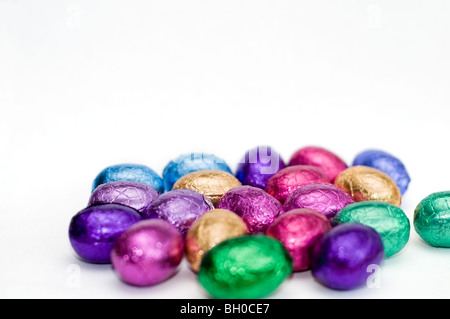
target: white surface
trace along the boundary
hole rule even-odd
[[[74,257],[67,236],[69,219],[86,205],[93,179],[100,170],[111,164],[130,162],[145,164],[160,172],[168,161],[181,153],[200,151],[217,154],[234,167],[246,150],[260,144],[272,145],[287,161],[295,150],[306,145],[318,145],[334,151],[350,164],[357,153],[367,148],[382,148],[404,160],[413,180],[401,206],[411,220],[416,203],[430,193],[449,189],[450,79],[450,3],[444,0],[416,1],[192,1],[0,0],[0,174],[0,243],[0,298],[202,298],[207,297],[185,264],[174,278],[155,287],[140,289],[127,286],[119,281],[108,266],[85,264]],[[316,283],[309,272],[294,274],[270,298],[450,298],[450,250],[432,248],[423,243],[412,228],[410,242],[401,253],[383,262],[381,288],[363,288],[348,292],[332,291]]]

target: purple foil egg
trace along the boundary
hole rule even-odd
[[[69,228],[69,237],[72,247],[78,255],[86,261],[94,263],[110,263],[110,257],[111,251],[118,237],[129,227],[142,220],[142,218],[136,210],[122,205],[111,204],[92,206],[84,209],[75,215],[72,219]]]
[[[91,194],[88,204],[90,206],[101,204],[121,204],[132,208],[138,211],[144,216],[148,216],[151,203],[159,196],[159,193],[151,187],[146,184],[130,181],[113,181],[98,186]]]
[[[260,146],[248,151],[238,166],[236,176],[243,185],[247,185],[264,189],[266,186],[268,179],[280,170],[286,167],[282,157],[270,147]]]
[[[380,236],[373,228],[357,223],[347,223],[336,226],[322,237],[316,244],[313,249],[312,260],[312,273],[316,280],[330,288],[340,290],[350,290],[364,285],[374,269],[380,265],[384,257],[384,250],[382,241]]]
[[[266,233],[269,236],[271,236],[281,241],[293,259],[293,263],[294,271],[303,271],[309,269],[311,265],[310,255],[315,243],[327,232],[331,229],[331,225],[325,216],[312,209],[302,208],[290,211],[280,216],[271,224]]]
[[[185,237],[188,230],[195,221],[204,213],[214,208],[213,204],[209,198],[193,190],[187,189],[177,189],[165,193],[161,195],[153,201],[147,215],[143,217],[147,219],[159,218],[167,221],[173,225],[179,230],[183,237]]]
[[[134,225],[125,231],[118,239],[111,253],[111,258],[114,269],[122,281],[135,286],[150,286],[161,282],[169,278],[174,275],[183,257],[184,241],[181,235],[175,227],[166,221],[160,220],[145,220]]]
[[[353,198],[347,193],[334,185],[326,183],[315,183],[303,186],[294,191],[285,201],[284,206],[285,211],[289,211],[298,208],[309,208],[317,211],[326,216],[329,221],[344,207],[354,202]]]
[[[282,204],[276,199],[268,194],[263,190],[259,188],[248,186],[239,186],[228,191],[219,202],[217,208],[230,210],[240,216],[244,220],[251,234],[260,233],[264,233],[270,225],[279,215],[285,213]]]

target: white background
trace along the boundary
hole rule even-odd
[[[316,145],[331,149],[350,164],[357,153],[368,148],[378,148],[392,153],[404,161],[413,180],[401,206],[412,222],[413,210],[420,200],[430,193],[449,189],[450,85],[450,4],[447,0],[271,1],[228,1],[0,0],[0,287],[1,298],[207,298],[205,293],[184,262],[175,278],[153,287],[140,289],[128,286],[119,281],[109,266],[85,264],[74,256],[67,235],[70,218],[86,205],[94,178],[105,166],[127,162],[144,164],[161,173],[167,162],[180,154],[195,151],[213,153],[224,159],[234,168],[245,151],[260,144],[272,145],[287,160],[299,147]],[[450,250],[428,247],[411,228],[411,240],[403,251],[382,264],[381,288],[363,288],[347,292],[332,291],[315,282],[309,272],[294,274],[269,298],[450,298]]]

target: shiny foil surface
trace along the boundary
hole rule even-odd
[[[237,178],[231,174],[226,172],[215,170],[204,170],[190,173],[182,177],[174,184],[173,189],[190,189],[198,192],[210,198],[214,205],[216,206],[224,194],[231,189],[242,185]]]
[[[330,151],[320,147],[313,146],[309,146],[301,149],[294,153],[289,162],[289,166],[298,165],[310,165],[318,167],[322,169],[332,183],[333,183],[338,174],[347,168],[347,164],[338,156]]]
[[[92,206],[84,209],[75,215],[71,220],[69,228],[69,238],[72,246],[76,253],[83,259],[88,262],[95,263],[110,263],[110,255],[114,244],[119,236],[123,232],[129,227],[142,220],[141,216],[136,210],[122,205],[114,204],[106,204],[102,205]]]
[[[162,178],[153,170],[147,166],[136,164],[120,164],[107,167],[98,174],[93,183],[92,190],[93,191],[100,185],[108,182],[117,181],[132,181],[146,184],[148,185],[160,193],[160,194],[164,192],[164,186]]]
[[[264,189],[267,183],[268,179],[280,170],[286,167],[282,157],[270,147],[265,147],[261,146],[256,148],[255,148],[248,151],[240,162],[237,169],[236,176],[243,185],[247,185]]]
[[[311,265],[311,252],[314,245],[323,235],[331,229],[330,223],[326,217],[314,210],[306,208],[301,208],[292,210],[278,217],[269,227],[266,234],[281,241],[293,259],[293,267],[294,271],[302,271],[310,269]]]
[[[203,259],[198,277],[201,284],[212,297],[222,299],[252,299],[265,297],[274,291],[292,272],[292,260],[289,254],[281,243],[277,240],[264,235],[248,235],[227,240],[217,245],[208,252]]]
[[[187,153],[179,156],[167,164],[163,171],[163,176],[164,186],[166,191],[172,190],[173,186],[177,180],[181,177],[186,175],[192,172],[203,170],[218,170],[230,173],[232,173],[231,169],[224,160],[212,154],[194,153]]]
[[[151,203],[159,196],[159,193],[151,187],[146,184],[128,181],[115,181],[99,185],[92,193],[89,199],[88,206],[103,204],[121,204],[132,208],[136,210],[144,216],[148,216]]]
[[[384,250],[382,241],[379,235],[373,228],[357,223],[347,223],[336,226],[328,232],[318,241],[314,247],[312,257],[312,273],[315,279],[324,285],[330,288],[340,290],[348,290],[356,288],[366,284],[368,278],[372,273],[369,267],[379,266],[383,260],[384,254]]]
[[[242,219],[235,213],[228,210],[220,209],[215,209],[205,213],[197,219],[195,223],[190,228],[187,233],[185,245],[185,253],[192,270],[195,272],[199,271],[202,259],[207,252],[218,244],[226,240],[244,235],[248,233],[248,228]]]
[[[177,189],[165,193],[161,195],[152,202],[148,211],[148,215],[144,216],[147,219],[159,218],[167,221],[174,226],[182,235],[184,237],[191,226],[202,214],[214,208],[214,207],[210,199],[202,194],[190,189]]]
[[[410,223],[408,218],[401,208],[388,203],[379,201],[365,201],[352,204],[345,207],[338,213],[332,221],[333,226],[345,223],[357,222],[371,227],[376,230],[381,237],[384,247],[386,257],[390,257],[403,249],[409,240],[410,234]]]
[[[411,180],[409,175],[404,164],[397,158],[390,154],[386,152],[378,150],[367,150],[362,152],[357,155],[353,162],[353,166],[360,165],[369,166],[382,171],[392,178],[399,188],[402,195],[405,193]]]
[[[284,168],[271,177],[268,181],[265,190],[277,199],[283,204],[289,195],[297,189],[302,186],[313,183],[328,183],[330,182],[326,174],[318,167],[307,165],[296,165]]]
[[[316,183],[303,186],[294,191],[286,200],[284,204],[284,208],[286,212],[297,208],[310,208],[324,215],[329,221],[344,207],[354,202],[353,198],[347,193],[334,185],[326,183]]]
[[[342,172],[335,180],[335,185],[351,195],[356,202],[371,200],[384,201],[400,207],[401,201],[401,194],[399,189],[396,184],[388,175],[381,171],[367,166],[353,166]]]
[[[146,220],[138,223],[126,230],[118,239],[111,253],[111,257],[113,268],[121,280],[131,285],[138,286],[149,286],[157,284],[169,278],[174,275],[183,257],[183,246],[184,242],[182,237],[175,227],[163,220]]]
[[[421,201],[417,206],[414,212],[414,226],[417,233],[425,242],[434,247],[450,247],[450,191],[432,193]]]

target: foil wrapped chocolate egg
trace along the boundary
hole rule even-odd
[[[378,150],[367,150],[362,152],[357,155],[353,162],[353,166],[360,165],[369,166],[382,171],[392,178],[399,188],[402,195],[406,192],[411,179],[406,169],[404,164],[397,158],[390,154],[386,152]]]
[[[175,182],[180,178],[192,172],[203,170],[218,170],[230,173],[232,173],[231,169],[224,160],[216,156],[211,154],[195,153],[187,153],[179,156],[167,164],[163,171],[163,178],[165,190],[168,191],[172,189]]]
[[[184,237],[191,226],[202,214],[214,208],[214,207],[210,199],[202,194],[190,189],[176,189],[162,194],[151,203],[148,213],[145,217],[148,219],[152,219],[157,218],[165,220],[176,227]]]
[[[93,183],[92,190],[93,191],[100,185],[108,182],[117,181],[131,181],[143,183],[148,185],[160,193],[160,194],[164,192],[164,186],[162,178],[153,170],[147,166],[136,164],[119,164],[117,165],[109,166],[104,169],[98,174]]]
[[[264,235],[248,235],[227,240],[219,244],[213,248],[204,256],[198,277],[201,284],[208,292],[212,297],[222,299],[253,299],[265,297],[271,293],[280,286],[283,281],[292,273],[292,259],[280,241]]]
[[[320,147],[312,146],[304,147],[293,154],[289,162],[289,166],[298,165],[310,165],[318,167],[322,169],[332,183],[339,174],[341,172],[347,168],[347,164],[338,156],[332,152],[326,149]]]
[[[310,208],[324,215],[329,221],[344,207],[355,202],[349,194],[332,184],[324,183],[315,183],[303,186],[294,191],[285,201],[284,206],[285,211],[289,211],[298,208]]]
[[[146,184],[128,181],[115,181],[99,185],[92,193],[89,199],[88,206],[103,204],[121,204],[132,208],[136,210],[144,216],[148,215],[151,203],[159,196],[159,193],[151,187]]]
[[[282,204],[275,198],[266,193],[265,191],[259,188],[248,186],[239,186],[228,191],[219,202],[217,208],[230,210],[238,215],[243,219],[251,233],[264,233],[270,225],[280,214],[285,213]]]
[[[111,253],[111,258],[114,270],[122,281],[128,284],[136,286],[149,286],[157,284],[169,278],[174,275],[183,257],[183,246],[184,242],[181,235],[174,226],[163,220],[145,220],[134,225],[121,234],[117,240]]]
[[[248,233],[248,228],[242,219],[236,214],[228,210],[220,209],[215,209],[205,213],[197,219],[189,229],[187,233],[185,245],[185,253],[192,270],[195,272],[199,271],[202,259],[207,252],[218,244],[226,240],[244,235]]]
[[[264,189],[267,183],[268,179],[280,170],[286,167],[282,157],[270,147],[260,146],[259,147],[249,150],[239,164],[237,169],[236,176],[243,185],[247,185]]]
[[[294,271],[303,271],[309,269],[311,265],[310,255],[315,243],[327,232],[331,229],[330,223],[326,217],[314,210],[306,208],[302,208],[292,210],[278,217],[269,227],[266,234],[280,240],[290,254],[293,260],[293,267]]]
[[[236,187],[241,186],[241,184],[237,178],[231,174],[223,171],[213,170],[203,170],[190,173],[182,177],[174,184],[173,189],[191,189],[200,193],[210,198],[215,207],[216,206],[224,194],[228,191]]]
[[[345,223],[354,222],[360,223],[371,227],[377,231],[381,237],[384,247],[386,257],[389,257],[397,253],[404,248],[408,241],[410,236],[410,223],[408,218],[401,208],[388,203],[379,201],[365,201],[354,203],[345,207],[336,215],[332,221],[333,226]]]
[[[384,250],[382,241],[380,236],[373,228],[357,223],[346,223],[335,227],[324,235],[316,244],[313,249],[312,258],[312,274],[317,281],[330,288],[340,290],[350,290],[361,286],[366,283],[368,278],[372,273],[373,267],[379,267],[384,257]]]
[[[417,233],[425,242],[434,247],[443,247],[450,248],[450,191],[439,192],[433,193],[423,199],[416,207],[414,213],[414,226]]]
[[[296,165],[284,168],[271,177],[268,181],[265,190],[277,199],[283,204],[289,195],[298,188],[305,185],[313,183],[330,183],[328,176],[318,167],[307,165]]]
[[[335,180],[335,185],[351,195],[356,202],[371,200],[384,201],[400,207],[401,201],[401,194],[399,189],[396,184],[388,175],[381,171],[367,166],[353,166],[342,172]]]
[[[72,246],[76,253],[83,259],[88,262],[97,263],[110,263],[110,257],[111,251],[115,242],[122,232],[142,219],[141,215],[134,209],[122,205],[114,204],[107,204],[88,207],[77,213],[71,220],[69,228],[69,238]]]

